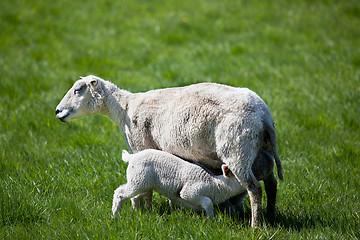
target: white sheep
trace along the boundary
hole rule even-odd
[[[271,154],[275,158],[279,179],[283,179],[281,164],[276,146],[276,136],[273,121],[269,109],[260,97],[251,90],[244,88],[238,88],[212,83],[202,83],[183,87],[153,90],[143,93],[132,93],[119,89],[116,85],[95,76],[88,76],[77,81],[64,97],[57,107],[56,115],[62,122],[92,114],[99,113],[105,114],[117,124],[125,136],[128,147],[135,153],[145,149],[157,149],[168,152],[182,158],[198,162],[209,168],[220,168],[223,162],[228,166],[235,176],[246,189],[250,197],[252,215],[251,226],[258,226],[261,212],[262,192],[261,187],[251,168],[256,157],[262,149]]]
[[[216,176],[211,173],[200,166],[183,160],[169,153],[152,149],[148,149],[134,154],[130,154],[124,150],[122,157],[124,161],[129,163],[127,169],[127,183],[117,188],[114,193],[112,211],[114,216],[120,210],[123,203],[131,197],[134,209],[138,209],[137,197],[150,192],[155,191],[167,197],[172,201],[182,206],[196,210],[204,209],[206,213],[210,217],[214,215],[213,205],[221,203],[233,196],[246,192],[246,188],[240,184],[234,176],[227,176],[225,164],[223,167],[223,175]]]

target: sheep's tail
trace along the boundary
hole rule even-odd
[[[270,123],[268,118],[267,120],[263,120],[265,128],[265,129],[269,135],[271,147],[272,152],[275,159],[275,161],[277,168],[278,176],[281,181],[283,181],[283,174],[282,167],[279,155],[277,149],[276,134],[274,126],[274,123]]]
[[[130,158],[131,154],[125,150],[123,150],[122,153],[122,160],[125,162],[129,162],[130,160]]]

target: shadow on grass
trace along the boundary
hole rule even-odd
[[[275,219],[275,223],[274,226],[278,226],[283,228],[285,229],[289,229],[297,231],[299,231],[306,228],[307,229],[316,227],[316,226],[333,228],[336,223],[340,224],[342,223],[338,221],[338,219],[333,218],[325,217],[321,215],[316,215],[316,214],[308,216],[287,215],[280,213],[282,212],[277,212]]]
[[[285,229],[296,231],[300,231],[304,229],[312,228],[316,226],[331,227],[331,222],[336,222],[335,219],[329,220],[328,218],[326,221],[320,216],[304,216],[286,215],[281,213],[277,211],[274,219],[270,218],[267,213],[266,209],[263,209],[263,223],[264,223],[272,227],[279,227]],[[215,207],[215,212],[224,216],[226,215],[233,222],[237,224],[244,225],[250,227],[251,215],[251,211],[250,207],[244,206],[244,213],[240,214],[229,214],[216,208]],[[183,212],[189,215],[189,210],[181,207],[170,207],[168,202],[163,201],[153,204],[152,211],[160,216],[169,215],[175,212]],[[191,211],[191,215],[206,216],[204,212],[197,212]]]
[[[332,227],[332,224],[337,221],[334,219],[328,219],[324,220],[322,216],[313,215],[307,216],[287,215],[280,212],[276,210],[275,218],[271,218],[267,213],[266,209],[263,209],[263,223],[264,223],[272,227],[279,227],[288,230],[296,231],[300,231],[304,229],[314,228],[315,226],[328,227]],[[240,215],[230,216],[233,220],[239,224],[248,224],[250,227],[251,215],[251,208],[245,209],[245,214]]]

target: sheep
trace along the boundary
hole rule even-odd
[[[114,192],[112,211],[114,217],[120,211],[124,202],[130,198],[132,199],[134,209],[138,209],[138,195],[142,196],[144,193],[155,191],[169,198],[173,202],[198,211],[204,209],[208,217],[212,217],[214,214],[213,205],[223,202],[233,196],[246,192],[246,188],[240,184],[236,178],[232,176],[225,165],[222,166],[223,174],[216,176],[209,171],[196,164],[190,163],[169,153],[153,149],[147,149],[134,154],[130,154],[123,149],[122,157],[123,161],[128,162],[127,173],[127,183],[117,188]]]
[[[276,136],[273,119],[267,106],[257,94],[246,88],[236,88],[214,83],[200,83],[183,87],[153,90],[142,93],[133,93],[120,89],[115,85],[98,77],[90,75],[77,81],[60,102],[56,109],[56,117],[64,122],[85,116],[98,113],[106,115],[119,126],[125,137],[128,148],[135,153],[145,149],[156,149],[168,152],[183,159],[198,162],[209,168],[220,168],[222,164],[226,164],[241,184],[245,186],[250,197],[251,209],[251,227],[257,227],[260,221],[262,197],[262,189],[252,170],[255,159],[262,149],[271,154],[275,159],[279,179],[283,180],[282,168],[276,145]]]
[[[272,223],[274,219],[275,211],[276,196],[277,186],[277,181],[274,175],[273,170],[274,164],[272,156],[264,150],[261,150],[258,155],[252,167],[254,174],[258,180],[263,180],[265,184],[265,188],[267,196],[267,212],[270,222]],[[231,203],[231,201],[227,200],[218,205],[219,209],[229,214],[238,214],[238,212],[243,213],[243,200],[248,195],[246,191],[235,197],[233,201],[236,200],[236,202]],[[132,203],[134,209],[139,209],[142,205],[142,199],[147,196],[152,195],[152,191],[148,191],[135,197],[131,199]],[[224,164],[217,175],[229,175],[224,173]],[[150,203],[145,201],[146,207],[149,207]],[[209,174],[214,174],[213,171]],[[169,205],[172,205],[171,200]],[[206,169],[203,165],[202,168]]]

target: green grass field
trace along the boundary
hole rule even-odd
[[[360,51],[360,2],[355,0],[343,1],[322,0],[296,1],[225,1],[117,1],[113,0],[95,1],[2,0],[0,6],[0,239],[279,239],[360,239],[360,233]],[[155,194],[153,209],[136,213],[127,202],[120,217],[116,219],[110,218],[113,190],[125,181],[125,164],[120,160],[121,152],[126,146],[123,136],[117,126],[104,116],[92,116],[63,124],[55,116],[55,108],[65,93],[79,77],[93,74],[113,82],[122,88],[135,92],[158,88],[179,86],[208,81],[249,88],[258,93],[269,106],[276,124],[279,151],[283,166],[285,181],[279,183],[276,223],[272,227],[265,221],[260,229],[250,229],[250,200],[245,201],[245,219],[232,218],[220,214],[212,220],[191,211],[169,209],[165,198]]]

